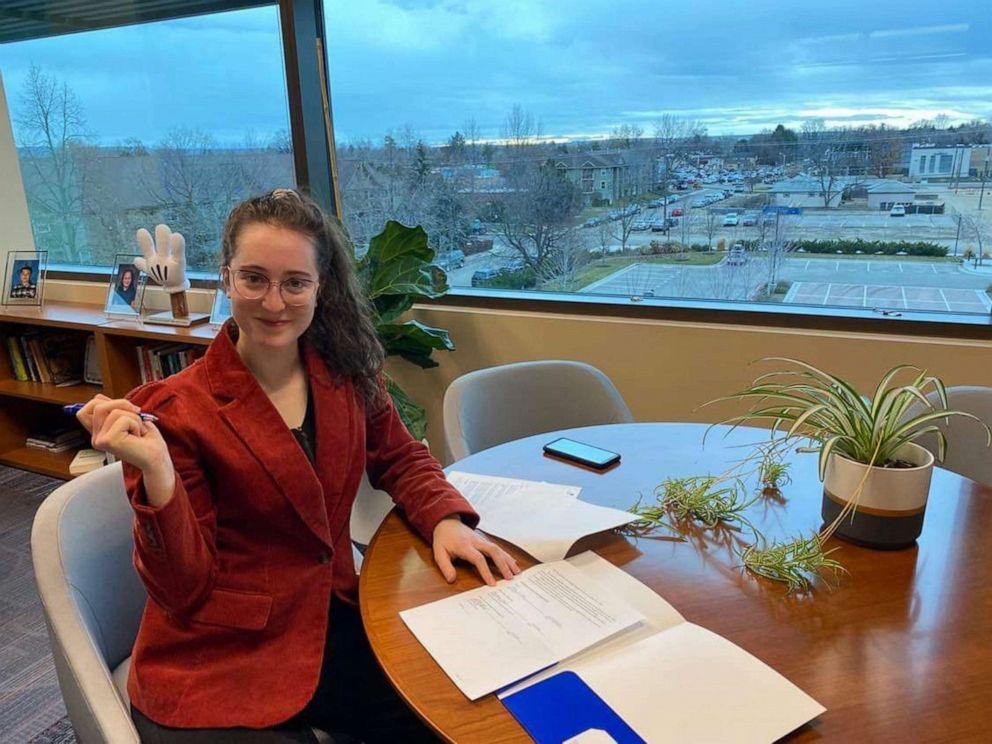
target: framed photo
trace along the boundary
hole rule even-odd
[[[222,325],[231,315],[230,299],[225,291],[222,278],[218,278],[217,285],[214,296],[212,306],[209,322],[213,325]]]
[[[42,304],[47,266],[47,251],[11,251],[7,253],[6,268],[2,294],[3,305],[19,305],[38,306]]]
[[[134,261],[140,254],[117,254],[108,289],[108,293],[104,312],[109,316],[117,318],[139,318],[146,281],[145,275],[136,267]]]

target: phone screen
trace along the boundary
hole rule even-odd
[[[545,450],[549,453],[598,466],[604,466],[619,459],[619,454],[566,438],[560,438],[546,445]]]

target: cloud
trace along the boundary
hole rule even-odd
[[[932,6],[919,0],[904,0],[897,16],[890,8],[852,0],[803,5],[801,13],[774,0],[687,2],[640,0],[432,0],[324,0],[333,110],[338,142],[380,138],[408,126],[427,142],[440,143],[472,117],[486,137],[496,137],[509,108],[518,103],[540,120],[545,135],[600,135],[625,122],[650,128],[654,119],[667,112],[705,120],[711,132],[747,134],[778,123],[801,121],[807,111],[837,111],[828,121],[912,121],[942,111],[956,119],[992,116],[992,58],[988,50],[989,24],[987,0],[966,0],[941,6],[939,25],[916,22],[932,17]],[[263,136],[288,126],[282,55],[275,8],[261,8],[7,45],[0,49],[0,60],[9,96],[20,86],[32,61],[71,85],[83,103],[94,136],[109,143],[132,135],[154,143],[177,125],[202,129],[224,142],[238,144],[249,130]]]

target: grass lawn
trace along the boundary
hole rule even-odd
[[[665,264],[687,266],[703,266],[716,264],[725,257],[726,253],[716,253],[687,252],[679,259],[678,254],[642,256],[637,255],[623,256],[613,256],[594,260],[577,273],[575,277],[569,282],[567,291],[577,291],[634,263]]]

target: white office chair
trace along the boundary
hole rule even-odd
[[[512,440],[548,431],[592,425],[633,422],[634,418],[618,390],[604,373],[589,364],[572,361],[551,360],[509,364],[468,373],[454,380],[444,394],[443,415],[446,445],[451,461],[456,461],[478,451]]]
[[[124,487],[120,463],[94,470],[56,489],[39,507],[33,524],[31,542],[35,576],[47,624],[59,685],[78,741],[82,744],[137,744],[140,740],[130,716],[126,685],[130,657],[147,594],[133,566],[132,512]],[[333,737],[315,729],[319,742],[334,742]]]
[[[985,430],[973,420],[963,417],[950,417],[946,423],[938,422],[947,440],[947,453],[944,461],[936,463],[942,467],[981,483],[992,485],[992,449],[986,446],[987,440]],[[948,409],[971,413],[988,425],[992,427],[992,388],[977,386],[958,386],[946,388]],[[938,450],[936,437],[929,434],[916,441],[936,455]],[[924,409],[918,404],[907,411],[907,417],[917,415]],[[927,399],[933,404],[939,406],[937,393],[930,393]]]

